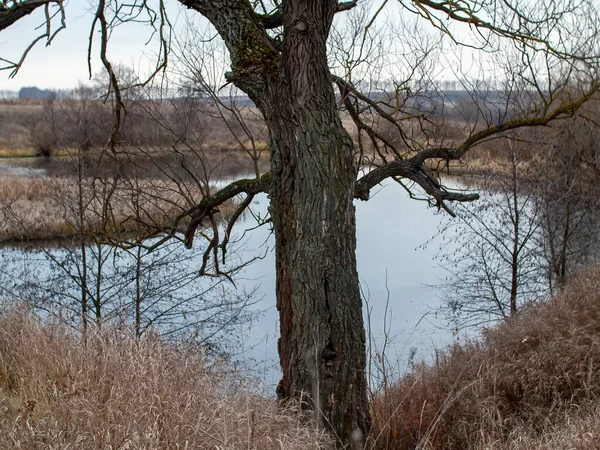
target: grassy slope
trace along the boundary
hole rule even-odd
[[[136,448],[309,449],[326,447],[326,438],[311,427],[309,419],[293,410],[279,411],[274,401],[249,393],[242,378],[223,367],[208,368],[199,351],[185,346],[169,347],[153,337],[138,343],[116,330],[89,337],[87,344],[82,346],[62,326],[41,326],[24,313],[13,312],[0,316],[0,448],[46,448],[65,449]],[[590,268],[575,278],[565,291],[547,303],[531,306],[518,317],[485,332],[483,342],[462,344],[439,354],[435,365],[417,367],[384,395],[373,400],[374,430],[371,441],[375,448],[400,449],[597,449],[600,445],[600,268]]]
[[[564,291],[546,303],[530,306],[517,317],[485,332],[482,342],[458,345],[438,354],[435,365],[417,367],[384,395],[375,400],[375,435],[379,435],[378,447],[404,449],[414,448],[457,449],[475,448],[498,449],[561,449],[565,448],[594,449],[600,448],[600,341],[600,268],[591,268],[580,273]]]
[[[167,346],[152,338],[139,342],[113,331],[90,337],[86,345],[81,345],[60,326],[41,326],[25,314],[13,312],[0,317],[0,448],[49,449],[136,449],[316,449],[325,444],[325,437],[308,425],[310,421],[295,410],[278,411],[275,401],[252,394],[244,385],[240,376],[217,367],[208,368],[199,351],[184,345],[175,348]]]

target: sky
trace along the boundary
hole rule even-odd
[[[8,70],[0,72],[0,90],[18,91],[21,87],[32,86],[48,89],[67,89],[76,87],[79,82],[88,82],[90,77],[87,64],[88,39],[93,18],[94,0],[66,0],[67,27],[59,33],[48,48],[42,40],[32,49],[17,76],[10,80]],[[152,29],[148,25],[127,23],[114,29],[111,37],[108,54],[111,63],[119,63],[131,67],[139,73],[150,73],[158,50],[156,39],[152,40]],[[486,75],[487,71],[498,63],[476,59],[472,50],[467,47],[452,46],[447,37],[445,48],[435,54],[435,60],[431,68],[433,72],[424,74],[437,80],[452,79],[468,74],[474,78],[497,79],[497,74]],[[381,70],[377,76],[389,79],[403,76],[402,68],[407,69],[416,55],[414,45],[423,42],[422,35],[409,37],[407,42],[412,41],[413,47],[404,47],[404,34],[412,32],[403,15],[414,18],[401,7],[399,2],[388,2],[384,17],[377,17],[383,21],[397,20],[402,29],[396,40],[397,47],[393,56],[389,53],[383,55]],[[22,53],[41,31],[38,27],[44,22],[43,8],[39,8],[34,13],[22,19],[11,27],[0,32],[0,58],[18,62]],[[189,12],[176,0],[167,0],[167,11],[174,28],[174,34],[183,35],[188,18],[193,17],[199,27],[208,22],[194,11]],[[99,44],[96,31],[92,56],[92,74],[100,72],[103,68],[98,57]],[[449,25],[460,39],[468,42],[470,31],[467,25],[458,25],[450,21]],[[417,19],[428,34],[440,33],[423,20]],[[362,4],[370,5],[373,12],[382,0],[362,0]],[[348,13],[336,16],[343,21]],[[59,20],[54,20],[54,27],[58,26]],[[485,54],[483,58],[495,58]]]
[[[0,90],[11,90],[16,91],[25,86],[36,86],[40,88],[68,89],[76,86],[80,81],[85,83],[90,79],[87,64],[88,39],[93,18],[93,2],[86,0],[69,0],[66,4],[66,29],[60,31],[50,46],[45,47],[45,41],[41,41],[30,51],[24,64],[16,77],[9,79],[9,71],[0,71]],[[127,24],[116,29],[112,35],[108,55],[111,62],[118,62],[137,68],[147,68],[157,52],[156,40],[146,45],[151,36],[151,28],[140,24]],[[0,33],[0,57],[13,61],[18,61],[22,53],[35,37],[39,36],[42,31],[36,28],[45,21],[42,7]],[[178,2],[171,1],[168,6],[169,18],[177,25],[185,21],[185,13]],[[98,39],[94,43],[92,65],[92,73],[98,73],[102,68],[98,55]],[[55,20],[54,30],[60,22]]]
[[[16,77],[9,78],[10,71],[0,71],[0,90],[18,91],[21,87],[32,86],[48,89],[66,89],[75,87],[79,82],[86,82],[90,79],[87,63],[88,39],[93,18],[94,0],[66,0],[67,28],[60,31],[50,46],[46,47],[44,41],[40,41],[30,52],[25,62]],[[121,63],[142,72],[148,72],[158,50],[155,40],[148,43],[152,30],[148,25],[129,23],[115,29],[111,38],[109,48],[109,59],[114,63]],[[44,23],[44,15],[42,7],[35,12],[0,33],[0,57],[13,61],[18,61],[22,53],[41,31],[38,27]],[[184,30],[187,19],[192,16],[200,24],[208,22],[198,14],[192,11],[188,12],[177,0],[167,0],[167,12],[176,32]],[[92,74],[97,73],[103,69],[98,57],[99,44],[97,37],[94,42],[92,65]],[[394,1],[389,3],[393,6],[387,8],[386,13],[399,16],[402,11]],[[370,5],[373,12],[380,1],[363,0],[363,4]],[[344,20],[347,13],[337,15],[337,19]],[[55,20],[53,24],[55,30],[60,21]]]

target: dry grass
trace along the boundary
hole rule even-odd
[[[14,175],[0,177],[0,242],[52,239],[76,236],[80,229],[85,233],[95,233],[104,232],[114,234],[137,232],[143,233],[146,227],[169,228],[175,216],[192,207],[202,199],[202,192],[192,183],[184,183],[178,180],[160,179],[126,179],[116,183],[109,197],[103,196],[104,186],[92,179],[84,179],[81,186],[84,203],[83,224],[81,220],[79,205],[79,184],[74,176],[41,176],[30,177]],[[224,217],[229,216],[235,208],[235,201],[228,201],[219,208]],[[179,227],[185,227],[185,220]]]
[[[31,153],[35,153],[36,147],[35,140],[32,134],[32,126],[38,120],[43,111],[42,105],[32,105],[18,104],[12,105],[0,103],[0,154],[2,157],[13,156],[27,156]]]
[[[556,425],[545,430],[541,434],[530,427],[521,426],[513,430],[506,440],[500,441],[487,440],[484,435],[478,445],[478,450],[536,450],[540,449],[547,450],[583,450],[598,449],[600,444],[600,406],[596,403],[591,402],[580,407],[575,407],[570,411],[565,412]]]
[[[185,345],[167,346],[154,336],[140,342],[112,329],[89,337],[86,343],[81,342],[60,325],[41,325],[26,313],[14,311],[0,316],[0,448],[89,449],[313,449],[326,448],[327,438],[314,429],[306,416],[294,409],[278,410],[275,401],[250,393],[241,377],[219,365],[208,367],[200,351]]]
[[[0,177],[0,241],[17,241],[34,238],[47,238],[59,235],[65,235],[73,232],[73,228],[69,224],[63,210],[59,209],[55,203],[57,199],[57,192],[65,191],[69,180],[61,179],[51,179],[44,177],[25,177],[8,175]]]
[[[36,156],[36,151],[33,147],[27,148],[18,148],[0,147],[0,158],[15,158],[32,157]]]
[[[437,355],[436,364],[418,366],[387,392],[374,401],[374,435],[379,436],[378,448],[410,449],[414,448],[443,449],[487,448],[500,449],[565,448],[596,449],[600,440],[600,419],[597,399],[600,393],[600,268],[594,267],[580,273],[564,291],[546,303],[531,306],[517,317],[485,332],[482,342],[457,345]]]
[[[19,200],[38,201],[44,201],[49,198],[48,187],[48,181],[40,177],[32,177],[13,175],[4,175],[0,181],[0,196],[4,201],[12,203]]]

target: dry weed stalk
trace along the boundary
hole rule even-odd
[[[183,344],[175,346],[166,345],[153,335],[139,341],[121,332],[109,330],[99,334],[90,333],[85,343],[81,342],[59,324],[43,325],[23,311],[13,311],[0,316],[0,448],[91,449],[216,449],[327,449],[327,437],[313,428],[308,417],[291,406],[285,410],[279,409],[275,401],[252,393],[241,375],[233,372],[221,363],[208,366],[200,350]]]
[[[600,267],[592,267],[582,272],[559,294],[547,302],[529,306],[518,316],[484,332],[482,341],[457,345],[437,354],[435,364],[417,366],[373,402],[374,436],[378,437],[375,447],[389,449],[464,449],[468,448],[505,449],[560,448],[595,449],[600,441],[600,424],[597,399],[600,394],[600,276]]]

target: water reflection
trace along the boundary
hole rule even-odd
[[[435,348],[451,342],[452,333],[435,311],[440,307],[441,301],[436,292],[427,286],[437,283],[444,274],[433,259],[440,249],[434,246],[420,247],[436,234],[443,216],[423,202],[418,202],[409,198],[403,188],[395,183],[374,190],[368,202],[356,201],[358,270],[365,301],[365,317],[369,307],[370,326],[375,348],[388,339],[387,356],[396,366],[392,368],[396,373],[405,370],[411,358],[429,358]],[[242,298],[249,292],[254,292],[249,321],[237,321],[227,332],[235,335],[237,348],[229,349],[239,364],[249,371],[262,377],[267,387],[275,387],[280,377],[277,349],[277,340],[279,332],[278,315],[275,306],[275,269],[274,238],[268,225],[255,228],[256,222],[251,214],[246,214],[236,228],[227,265],[233,267],[258,255],[260,259],[245,267],[235,278],[235,285],[228,288],[232,295]],[[29,174],[50,173],[69,169],[64,163],[50,160],[45,167],[42,161],[32,160],[28,168],[22,159],[20,165],[6,159],[3,163],[14,171],[27,170]],[[174,245],[168,250],[179,263],[186,262],[186,273],[194,272],[201,265],[202,249],[187,250],[181,245]],[[33,258],[23,248],[3,249],[3,257],[18,261]],[[266,215],[268,204],[267,195],[258,195],[251,205],[254,214]],[[43,264],[52,264],[52,260],[36,257],[36,274],[51,273],[49,268],[42,268]],[[226,176],[220,182],[228,181]],[[183,315],[177,320],[185,320]]]
[[[27,177],[45,175],[47,174],[47,164],[57,164],[58,161],[47,158],[0,158],[0,176],[10,175]]]

